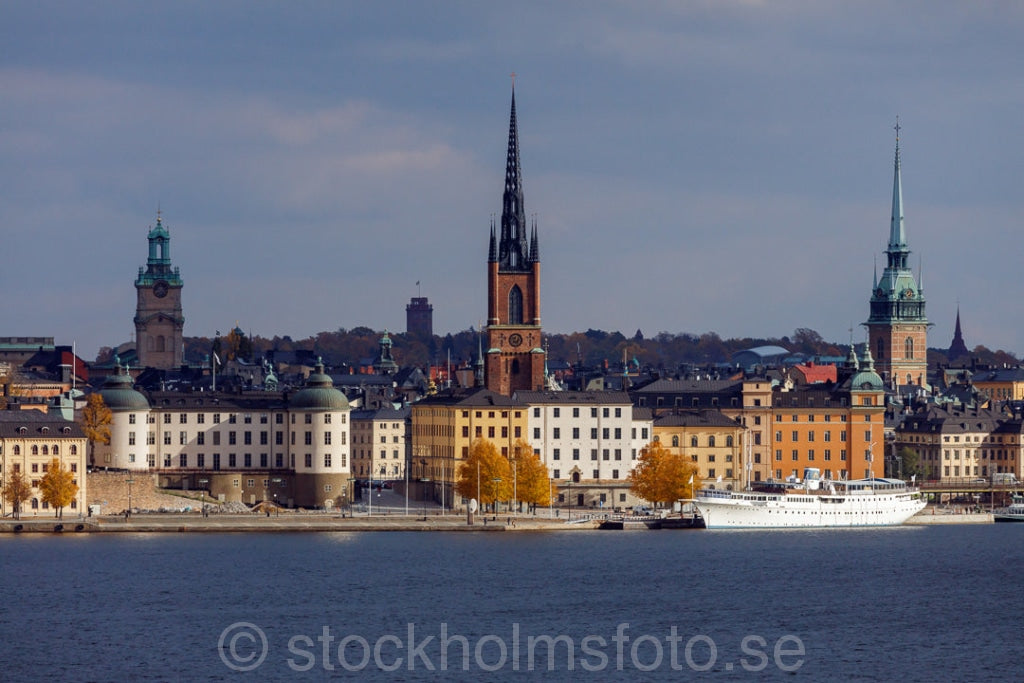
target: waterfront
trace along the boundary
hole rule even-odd
[[[4,679],[52,677],[67,680],[225,680],[239,677],[227,665],[217,644],[228,627],[246,621],[266,636],[266,659],[246,677],[271,679],[340,677],[400,680],[479,679],[507,647],[506,665],[488,677],[516,678],[512,647],[519,633],[518,667],[528,670],[527,637],[562,636],[551,672],[544,647],[535,652],[534,666],[550,678],[661,680],[688,678],[707,665],[713,678],[748,680],[796,675],[812,680],[1017,680],[1021,671],[1016,625],[1018,572],[1024,553],[1017,525],[974,525],[831,531],[484,534],[360,533],[278,534],[117,534],[9,535],[0,537],[0,564],[6,582],[0,617],[5,653]],[[372,656],[359,673],[344,671],[364,659],[360,639],[382,645],[380,663],[389,666],[408,654],[411,626],[415,645],[435,636],[410,671],[407,657],[395,672],[383,671]],[[447,673],[439,671],[442,628],[450,638],[463,635],[471,648],[467,671],[457,639],[448,648]],[[255,663],[252,633],[235,641],[235,667]],[[670,637],[676,633],[680,671],[672,671]],[[616,633],[625,637],[619,672]],[[335,646],[350,637],[341,662]],[[604,656],[588,655],[581,648],[590,635],[590,649]],[[576,671],[567,671],[569,640]],[[334,637],[326,657],[321,645]],[[784,654],[776,663],[774,645]]]

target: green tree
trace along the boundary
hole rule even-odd
[[[500,454],[493,442],[485,439],[478,439],[471,444],[469,456],[459,467],[455,491],[461,496],[468,499],[476,498],[481,505],[492,505],[499,500],[510,500],[512,496],[513,482],[512,470],[508,459]]]
[[[513,446],[513,472],[514,494],[518,500],[533,505],[540,504],[547,506],[551,504],[551,497],[558,494],[557,488],[551,483],[548,468],[527,442],[518,439]]]
[[[901,476],[905,479],[909,479],[913,476],[921,477],[924,473],[921,463],[919,454],[913,449],[909,447],[904,447],[899,451],[898,456],[901,466]]]
[[[22,504],[30,498],[32,493],[32,489],[30,483],[25,476],[20,470],[14,470],[8,479],[6,484],[3,488],[2,493],[5,501],[11,504],[12,506],[15,519],[20,519],[21,509]]]
[[[40,481],[39,487],[43,501],[54,507],[56,517],[62,518],[63,508],[69,505],[74,500],[79,488],[75,481],[74,474],[65,467],[59,458],[52,458],[46,472]]]
[[[111,435],[110,425],[112,421],[112,413],[105,403],[102,396],[97,392],[93,392],[87,399],[86,405],[82,411],[82,427],[90,445],[89,462],[94,465],[94,449],[96,443],[110,444]]]
[[[656,504],[661,503],[669,504],[679,499],[689,497],[693,486],[699,485],[700,476],[696,464],[681,454],[674,454],[664,447],[656,440],[644,449],[628,479],[634,494],[643,499]]]

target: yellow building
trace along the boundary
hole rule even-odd
[[[721,489],[738,490],[743,488],[743,471],[748,460],[744,455],[745,434],[747,430],[737,420],[725,416],[722,412],[710,410],[697,410],[665,415],[655,420],[653,428],[653,438],[671,453],[683,455],[698,465],[701,481],[694,481],[695,488],[700,489],[703,485]]]
[[[996,402],[1024,400],[1024,368],[1005,368],[992,370],[980,370],[975,372],[971,379],[971,383],[978,389],[982,391],[991,399]]]
[[[66,510],[68,514],[76,516],[85,513],[86,489],[86,438],[79,424],[37,410],[21,410],[17,411],[0,411],[0,483],[5,486],[11,474],[19,471],[25,476],[32,488],[31,498],[23,503],[21,510],[22,516],[53,514],[53,510],[42,499],[39,484],[53,458],[58,458],[66,469],[72,473],[79,488],[78,493]],[[3,500],[0,504],[0,514],[6,515],[14,511],[10,501]]]
[[[517,439],[526,440],[527,408],[511,398],[483,388],[468,389],[452,389],[428,397],[411,405],[411,454],[409,466],[410,481],[418,484],[419,496],[433,499],[448,508],[461,506],[462,501],[454,498],[453,490],[458,468],[468,457],[472,443],[479,438],[493,442],[500,452],[508,458]]]

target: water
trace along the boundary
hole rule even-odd
[[[268,680],[337,678],[416,681],[536,678],[567,680],[676,680],[701,676],[724,680],[802,677],[808,680],[1021,680],[1024,672],[1020,627],[1024,524],[815,531],[670,531],[471,534],[444,533],[20,535],[0,537],[0,639],[4,653],[0,680]],[[550,667],[544,637],[559,638]],[[448,637],[446,671],[442,671],[441,635]]]

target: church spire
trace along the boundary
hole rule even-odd
[[[894,173],[891,222],[889,243],[887,252],[890,256],[890,267],[906,268],[906,257],[908,253],[904,222],[903,206],[901,182],[901,162],[899,144],[899,135],[900,127],[898,119],[895,127],[896,133],[896,144],[894,162]],[[894,258],[898,258],[898,262],[893,262]]]
[[[503,207],[501,219],[500,240],[498,247],[498,260],[503,271],[528,271],[529,247],[527,237],[520,162],[514,86],[513,84],[507,150],[506,171],[503,198]]]

